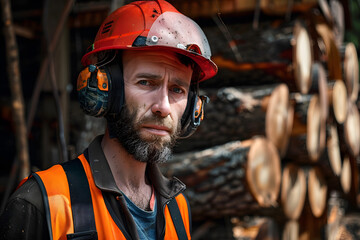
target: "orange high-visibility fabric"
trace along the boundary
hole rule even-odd
[[[65,235],[74,233],[73,220],[71,208],[71,203],[68,183],[66,175],[63,169],[60,165],[56,165],[46,171],[37,172],[43,182],[47,192],[50,210],[53,239],[67,239]],[[79,158],[84,168],[89,184],[94,213],[96,228],[99,240],[119,240],[126,239],[112,218],[106,206],[100,189],[96,187],[91,171],[90,167],[84,155],[80,155]],[[183,195],[179,194],[176,198],[182,217],[189,240],[190,238],[189,219],[187,203]],[[166,223],[165,230],[165,235],[164,239],[169,240],[178,239],[169,211],[166,205],[165,212],[165,219]]]
[[[188,239],[190,240],[191,239],[190,232],[190,225],[188,215],[188,206],[186,200],[184,196],[180,194],[175,198],[179,207],[179,209],[181,213],[182,219],[184,224]],[[165,216],[166,222],[165,235],[164,239],[178,239],[174,224],[173,224],[171,216],[167,205],[165,208]]]
[[[65,173],[63,169],[60,165],[56,165],[48,170],[37,172],[38,176],[42,179],[44,185],[47,193],[49,204],[53,238],[54,240],[57,239],[65,240],[67,239],[66,235],[74,232],[70,196],[67,178]]]

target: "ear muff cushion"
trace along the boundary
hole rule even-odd
[[[190,136],[195,129],[193,129],[193,127],[191,123],[194,110],[194,104],[197,98],[197,96],[195,92],[191,90],[190,92],[189,92],[187,105],[182,117],[181,121],[182,131],[180,136],[184,138]]]

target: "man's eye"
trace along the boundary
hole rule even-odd
[[[138,84],[146,86],[150,85],[149,84],[149,82],[145,80],[142,80],[138,81]]]
[[[174,87],[172,90],[173,92],[178,93],[183,93],[183,90],[182,89],[178,87]]]

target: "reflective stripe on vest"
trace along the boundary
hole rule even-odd
[[[46,191],[50,213],[49,215],[51,224],[52,239],[67,239],[67,234],[74,234],[74,227],[69,188],[69,184],[63,168],[61,165],[56,165],[47,170],[35,173],[40,177]],[[95,186],[90,167],[83,154],[78,157],[80,160],[85,171],[89,184],[93,207],[98,239],[110,240],[115,239],[126,239],[124,235],[128,235],[122,232],[116,224],[107,209],[101,190]],[[191,239],[190,235],[188,206],[185,197],[181,194],[175,197],[178,205],[188,238]],[[164,214],[166,223],[165,230],[165,235],[164,239],[178,239],[176,232],[168,207],[166,205]]]

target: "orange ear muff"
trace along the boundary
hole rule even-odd
[[[204,105],[209,102],[209,98],[206,96],[197,96],[196,99],[196,103],[195,101],[194,107],[192,119],[193,125],[197,127],[198,126],[199,126],[201,122],[204,118]]]
[[[90,65],[81,71],[78,77],[77,82],[77,89],[79,98],[80,106],[84,111],[87,115],[98,117],[104,116],[107,112],[109,107],[109,78],[107,73],[104,69],[100,69],[93,65]]]

